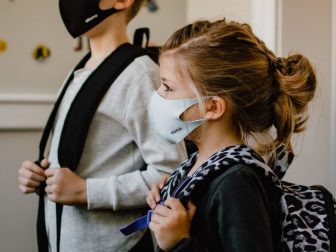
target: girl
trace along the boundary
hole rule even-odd
[[[292,156],[284,154],[283,149],[291,151],[290,141],[293,133],[301,132],[305,126],[307,103],[313,98],[316,87],[316,79],[314,71],[307,58],[298,54],[283,58],[278,58],[253,34],[249,25],[221,20],[215,22],[201,21],[188,25],[174,33],[162,48],[160,58],[161,85],[151,98],[150,107],[151,122],[158,133],[170,142],[178,142],[187,136],[196,143],[199,151],[190,156],[173,174],[164,186],[153,186],[151,194],[147,197],[147,201],[154,210],[149,227],[153,231],[160,249],[164,251],[281,251],[280,192],[272,181],[271,173],[265,174],[258,168],[266,165],[261,156],[268,157],[268,164],[281,170],[285,169],[286,160],[278,161],[278,156],[285,157],[291,162]],[[285,147],[276,152],[275,147],[280,145]],[[157,204],[161,198],[162,204]]]

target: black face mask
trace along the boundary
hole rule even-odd
[[[71,36],[75,38],[85,33],[97,25],[101,22],[106,18],[115,13],[120,11],[114,8],[106,10],[101,10],[99,7],[99,0],[59,0],[59,7],[61,16],[64,23],[67,29]]]

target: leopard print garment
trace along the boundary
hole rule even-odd
[[[280,205],[282,213],[282,236],[281,240],[283,251],[303,252],[304,251],[330,251],[331,242],[328,233],[330,229],[327,217],[326,204],[321,191],[312,187],[297,185],[283,181],[281,181],[293,159],[293,154],[287,151],[283,146],[279,146],[276,151],[276,158],[271,161],[273,169],[270,168],[258,154],[249,147],[245,145],[234,145],[226,148],[214,154],[204,163],[199,167],[184,187],[175,197],[180,199],[182,202],[186,202],[193,190],[203,183],[209,182],[220,173],[224,172],[236,164],[244,164],[255,169],[260,176],[263,176],[272,181],[276,190],[280,190],[282,194]],[[161,197],[163,201],[172,196],[174,191],[180,182],[188,173],[195,163],[198,157],[197,151],[177,169],[168,180],[161,192]],[[336,208],[336,203],[333,198],[334,208],[334,212]]]

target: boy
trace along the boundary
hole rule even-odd
[[[102,0],[98,1],[60,0],[60,8],[63,21],[70,34],[75,37],[85,34],[90,40],[91,56],[83,68],[74,72],[74,78],[67,89],[59,108],[54,126],[48,160],[43,160],[40,167],[29,161],[24,161],[19,171],[19,188],[24,193],[36,192],[41,183],[46,182],[45,219],[49,245],[49,251],[57,251],[55,203],[64,204],[63,209],[60,242],[60,251],[119,251],[141,251],[141,240],[143,233],[125,238],[118,230],[142,214],[140,208],[146,204],[145,199],[151,184],[157,182],[163,173],[169,173],[187,156],[183,145],[169,145],[151,131],[148,120],[147,109],[150,96],[160,82],[157,65],[147,56],[138,57],[120,74],[106,93],[97,110],[91,123],[80,162],[75,172],[65,167],[60,167],[57,153],[64,122],[70,106],[79,90],[93,71],[109,55],[121,45],[129,41],[126,32],[127,24],[138,12],[144,0]],[[93,11],[97,11],[97,15],[85,17]],[[147,167],[145,171],[138,170],[146,163]],[[84,17],[86,22],[80,22]]]

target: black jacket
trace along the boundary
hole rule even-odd
[[[196,205],[197,210],[192,222],[190,232],[192,237],[181,240],[171,251],[176,252],[188,251],[189,252],[214,251],[233,252],[265,252],[280,251],[281,224],[280,219],[280,195],[273,190],[274,186],[259,176],[253,169],[243,165],[236,165],[216,178],[209,184],[204,186],[192,194],[192,201]]]

